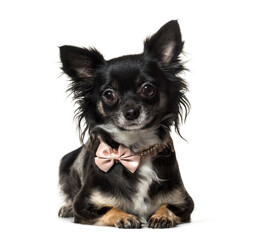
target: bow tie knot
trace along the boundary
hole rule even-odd
[[[118,150],[112,148],[108,145],[105,142],[101,141],[96,152],[95,163],[102,171],[107,172],[112,167],[115,162],[117,163],[121,162],[120,163],[127,168],[130,172],[134,173],[138,167],[140,163],[140,157],[139,155],[135,155],[127,148],[122,145],[119,146]]]

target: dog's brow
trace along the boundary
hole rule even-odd
[[[138,85],[142,83],[143,81],[139,76],[135,79],[135,83]]]
[[[119,86],[118,87],[118,82],[116,80],[112,80],[111,79],[110,84],[114,89],[118,90]]]

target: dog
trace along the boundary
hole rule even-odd
[[[94,48],[81,48],[67,45],[60,47],[60,56],[63,72],[70,77],[69,89],[77,105],[76,113],[82,146],[64,156],[61,160],[59,171],[59,181],[61,189],[65,197],[65,205],[59,209],[59,217],[74,217],[75,223],[105,226],[114,226],[120,228],[140,228],[144,226],[151,228],[166,228],[173,227],[180,223],[189,222],[194,208],[194,203],[184,186],[179,170],[173,143],[170,134],[172,127],[181,136],[179,128],[181,123],[185,120],[190,108],[190,104],[185,94],[188,89],[185,80],[180,77],[180,73],[186,70],[179,55],[183,52],[183,43],[178,21],[174,20],[165,24],[154,34],[144,41],[144,51],[140,54],[123,56],[106,61],[99,51]],[[85,135],[89,136],[84,144]]]

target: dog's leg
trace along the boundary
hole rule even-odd
[[[163,204],[151,217],[148,222],[148,227],[151,228],[167,228],[177,226],[175,225],[181,222],[180,218],[173,213],[168,207],[168,204]]]
[[[141,228],[141,223],[137,217],[133,215],[125,213],[125,212],[118,208],[113,206],[104,205],[100,207],[99,208],[95,206],[90,204],[81,210],[81,208],[77,209],[75,212],[78,210],[79,214],[74,214],[74,222],[76,223],[87,224],[103,226],[112,226],[120,228]]]
[[[106,203],[107,201],[103,194],[93,198],[93,191],[85,184],[73,201],[74,221],[76,223],[95,225],[106,226],[114,226],[120,228],[140,228],[141,224],[139,220],[136,216],[129,214],[114,206],[114,204]]]
[[[184,204],[180,205],[163,204],[151,217],[148,222],[148,227],[153,228],[167,228],[176,226],[179,223],[189,222],[190,220],[190,216],[194,208],[194,203],[192,199],[189,195],[186,195]]]
[[[59,211],[58,216],[62,218],[67,218],[75,216],[73,214],[73,210],[72,205],[65,205],[61,207]]]

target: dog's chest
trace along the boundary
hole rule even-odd
[[[158,206],[155,205],[148,194],[150,186],[151,185],[153,181],[157,181],[159,180],[154,170],[153,169],[152,164],[150,160],[148,160],[140,166],[139,171],[140,178],[138,183],[136,187],[136,191],[132,198],[132,204],[128,207],[127,211],[136,215],[142,218],[146,218],[157,210]]]
[[[153,201],[150,197],[148,193],[151,185],[154,181],[160,181],[156,174],[154,170],[150,159],[148,159],[140,165],[138,169],[136,170],[138,174],[136,183],[133,187],[133,193],[127,197],[122,196],[122,197],[119,196],[109,195],[100,191],[96,189],[92,191],[92,193],[90,197],[90,201],[97,206],[106,205],[115,206],[128,213],[133,214],[139,217],[141,221],[145,223],[147,218],[151,215],[160,207],[161,201]],[[118,191],[118,189],[115,190]]]

